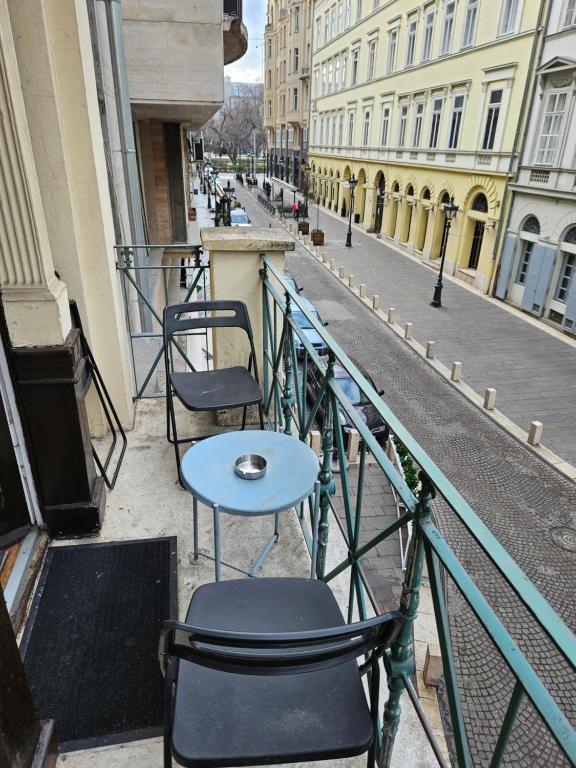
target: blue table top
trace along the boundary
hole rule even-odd
[[[187,450],[182,459],[181,469],[184,482],[189,491],[198,499],[208,505],[219,504],[221,510],[234,514],[245,515],[263,515],[289,509],[311,495],[319,473],[319,459],[307,445],[298,439],[284,434],[265,430],[246,430],[220,434],[200,441]],[[243,479],[236,475],[234,466],[236,458],[249,452],[263,456],[267,462],[267,471],[263,477],[255,480]]]

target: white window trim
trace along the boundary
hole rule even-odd
[[[436,27],[437,14],[437,10],[435,6],[424,9],[423,18],[423,25],[422,46],[420,62],[426,62],[431,60],[434,48],[434,35]],[[427,57],[425,57],[425,49],[424,49],[426,38],[426,33],[427,27],[426,22],[429,15],[433,16],[431,28],[431,32],[430,45]]]
[[[451,93],[450,106],[446,136],[446,147],[447,151],[452,152],[458,151],[463,132],[464,116],[466,105],[466,92],[460,91]],[[450,148],[450,135],[452,127],[452,119],[455,109],[455,101],[458,96],[463,96],[463,103],[460,112],[461,115],[456,146]]]
[[[518,32],[519,22],[522,17],[523,5],[523,0],[509,0],[509,2],[517,2],[516,14],[513,27],[507,31],[503,31],[502,26],[504,18],[504,14],[507,0],[502,2],[499,20],[497,30],[497,37],[501,37],[515,34]]]
[[[566,86],[559,88],[555,88],[548,82],[543,90],[540,108],[531,156],[533,165],[543,168],[550,168],[556,165],[561,165],[565,150],[569,132],[565,127],[571,123],[573,118],[574,94],[574,90],[572,86]],[[553,163],[538,163],[537,156],[549,96],[554,92],[559,93],[566,93],[567,97],[566,105],[559,133],[559,139]]]
[[[479,19],[480,15],[480,0],[467,0],[466,6],[464,9],[464,14],[462,28],[461,50],[467,50],[475,46]],[[466,24],[469,8],[471,2],[476,2],[476,15],[471,34],[471,42],[466,42],[464,38],[466,31]]]

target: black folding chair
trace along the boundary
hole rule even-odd
[[[264,428],[262,397],[259,386],[258,371],[251,326],[246,305],[239,301],[209,301],[167,305],[163,314],[163,330],[166,379],[167,419],[167,440],[174,444],[179,481],[182,485],[179,445],[204,439],[207,435],[183,438],[178,438],[174,402],[174,395],[190,411],[211,411],[243,408],[242,429],[246,428],[247,406],[258,404],[260,427]],[[175,372],[170,369],[171,345],[174,337],[192,330],[225,327],[238,328],[244,331],[248,338],[250,350],[247,367],[240,366],[208,371]],[[227,315],[209,314],[227,311]]]
[[[173,759],[182,766],[209,768],[326,760],[356,756],[368,752],[368,767],[375,768],[381,656],[396,638],[404,619],[398,611],[347,626],[330,588],[323,581],[294,578],[263,578],[226,581],[203,585],[193,595],[185,622],[167,621],[162,626],[159,653],[165,684],[164,768],[170,768]],[[362,674],[369,672],[369,703],[362,684]],[[359,668],[356,658],[369,653],[369,659]]]

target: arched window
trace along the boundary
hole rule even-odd
[[[440,202],[441,204],[445,204],[450,202],[450,195],[447,193],[449,192],[444,192],[441,198]]]
[[[482,193],[479,193],[474,199],[472,203],[471,209],[475,211],[487,213],[488,211],[488,204],[486,196]]]
[[[531,215],[526,218],[523,223],[521,227],[521,231],[522,231],[538,235],[540,234],[540,225],[538,219],[534,216]]]
[[[398,182],[394,182],[392,190],[393,192],[397,193],[400,191],[399,184]]]
[[[576,245],[576,226],[573,226],[568,230],[562,238],[562,242],[570,243],[571,244]]]
[[[425,188],[422,193],[422,199],[429,200],[431,197],[430,190],[427,188]]]
[[[406,190],[406,195],[409,196],[413,196],[414,194],[414,189],[412,185],[408,185],[407,189]]]

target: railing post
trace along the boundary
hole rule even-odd
[[[294,395],[292,387],[292,380],[293,376],[291,356],[291,337],[292,329],[289,321],[291,317],[291,301],[290,296],[287,291],[285,294],[285,307],[284,328],[283,351],[284,375],[284,388],[283,395],[281,400],[285,423],[284,433],[291,436],[292,409],[294,402]]]
[[[335,359],[334,354],[330,349],[326,374],[326,389],[324,395],[324,408],[325,414],[322,441],[322,465],[319,478],[321,484],[320,519],[318,537],[318,549],[317,572],[318,578],[322,578],[325,572],[326,558],[329,530],[330,498],[336,490],[332,475],[333,429],[332,394],[330,384],[334,377],[334,367]]]
[[[402,674],[412,675],[415,671],[415,662],[413,642],[413,623],[416,617],[419,603],[421,579],[425,553],[423,539],[416,524],[415,524],[409,552],[399,609],[405,619],[403,627],[391,649],[389,657],[389,670],[388,679],[389,695],[384,711],[382,733],[382,747],[378,763],[380,768],[389,768],[401,713],[400,699],[404,688]],[[415,522],[421,521],[430,516],[431,502],[435,497],[435,489],[427,475],[422,470],[419,474],[421,489],[415,511]]]

